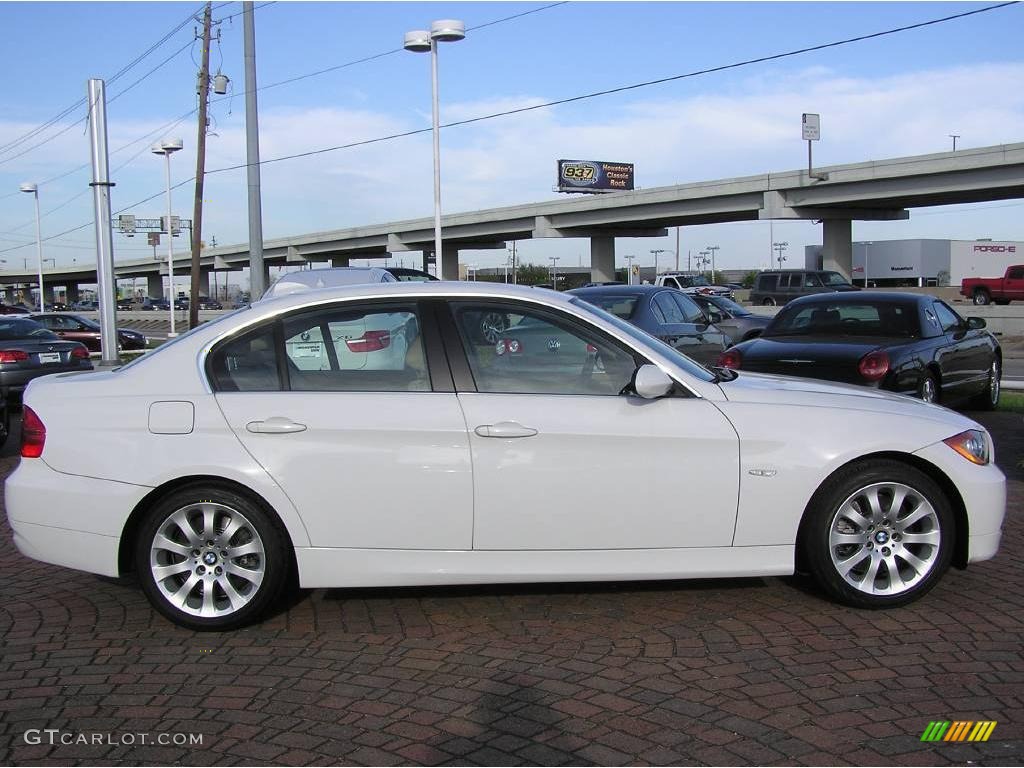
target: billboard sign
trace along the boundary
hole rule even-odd
[[[802,139],[808,141],[816,141],[820,140],[820,115],[812,113],[803,113],[802,118]]]
[[[556,189],[560,192],[593,193],[603,193],[630,190],[634,190],[634,166],[630,163],[618,163],[598,161],[584,161],[560,159],[557,166],[558,180]]]

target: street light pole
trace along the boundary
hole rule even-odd
[[[651,249],[650,253],[651,252],[654,256],[654,271],[655,283],[658,275],[658,255],[666,251],[666,249]]]
[[[632,265],[632,260],[636,257],[632,254],[628,254],[623,257],[627,260],[627,284],[632,286],[633,282]]]
[[[34,198],[37,250],[39,297],[40,313],[45,313],[45,305],[43,285],[43,261],[41,241],[40,207],[39,204],[38,185],[34,183],[26,183],[20,185],[20,191],[33,194]]]
[[[787,240],[782,242],[777,242],[773,243],[773,249],[778,252],[777,260],[779,264],[779,268],[782,269],[782,263],[787,260],[783,252],[788,248],[788,244]]]
[[[707,250],[711,256],[711,281],[714,282],[716,270],[715,261],[716,252],[720,249],[720,246],[714,245],[715,246],[708,245]]]
[[[181,139],[169,139],[152,145],[151,149],[154,154],[163,155],[165,159],[166,182],[167,220],[169,290],[171,295],[169,299],[170,321],[170,327],[169,338],[176,337],[175,320],[175,296],[173,262],[173,235],[172,212],[172,195],[170,161],[171,154],[183,148],[183,143]]]
[[[433,156],[434,190],[434,235],[435,269],[440,278],[444,279],[441,224],[440,128],[439,119],[438,48],[439,42],[454,42],[465,38],[465,24],[457,20],[440,20],[432,23],[430,31],[416,30],[405,34],[404,49],[414,52],[429,52],[431,56]]]
[[[549,259],[552,263],[552,284],[553,290],[558,290],[557,281],[558,278],[557,273],[557,263],[560,259],[560,257],[549,257]]]

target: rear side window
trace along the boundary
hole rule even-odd
[[[274,342],[273,325],[267,325],[227,342],[218,348],[211,357],[210,368],[215,390],[230,392],[255,392],[278,391],[282,388]]]
[[[757,291],[770,292],[776,290],[778,282],[778,275],[771,274],[773,275],[759,275],[757,282]]]
[[[654,304],[660,311],[661,315],[665,318],[665,322],[669,324],[677,324],[686,323],[687,321],[679,306],[673,300],[673,296],[672,292],[665,291],[657,294],[654,298]]]
[[[694,324],[702,324],[708,322],[703,312],[696,302],[687,295],[680,293],[674,293],[670,295],[678,306],[684,318],[684,322]]]

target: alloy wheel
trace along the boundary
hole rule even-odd
[[[226,505],[210,502],[198,502],[180,508],[168,515],[158,528],[150,545],[149,565],[153,579],[163,598],[178,610],[195,617],[214,618],[228,616],[242,609],[255,598],[266,575],[267,559],[264,544],[253,523],[240,512]]]
[[[923,401],[929,403],[935,403],[937,398],[937,390],[935,380],[930,375],[922,381],[921,385],[920,396]]]
[[[837,509],[830,525],[828,543],[832,565],[846,582],[860,592],[869,595],[895,596],[912,589],[929,575],[938,561],[942,534],[937,512],[927,498],[909,485],[896,482],[870,484],[854,492]]]

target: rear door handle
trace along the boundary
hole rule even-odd
[[[306,430],[308,426],[293,421],[284,417],[272,417],[262,421],[255,421],[249,422],[246,426],[247,431],[260,434],[283,434],[301,432]]]
[[[481,425],[475,428],[474,433],[481,437],[498,438],[518,438],[534,436],[538,434],[538,430],[524,426],[516,422],[510,421],[506,421],[488,425]]]

